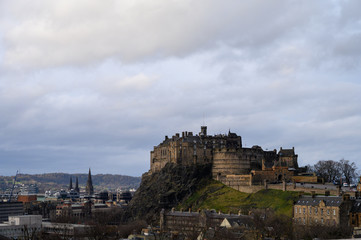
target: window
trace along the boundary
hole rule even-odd
[[[309,211],[310,216],[312,213],[312,208],[310,206]]]
[[[323,215],[323,209],[321,207],[321,215]]]
[[[330,215],[330,211],[331,210],[327,209],[327,215]]]
[[[307,213],[306,212],[306,208],[303,208],[303,214]]]
[[[297,207],[295,207],[295,212],[297,215]]]
[[[324,222],[324,219],[322,217],[321,219],[321,224],[325,223]]]
[[[315,207],[315,212],[316,216],[318,212],[318,208],[316,207]]]
[[[337,210],[333,209],[333,215],[336,215],[336,211]]]

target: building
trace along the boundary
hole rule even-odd
[[[199,232],[206,230],[210,228],[214,229],[218,229],[226,218],[228,222],[236,222],[240,225],[246,226],[250,225],[251,217],[246,215],[236,214],[226,214],[219,212],[218,213],[214,210],[205,210],[194,212],[190,211],[175,211],[174,208],[171,211],[167,212],[163,209],[160,214],[160,224],[161,232],[175,233],[182,234],[186,235],[190,233],[194,233],[198,236]]]
[[[18,195],[17,200],[18,202],[27,203],[37,201],[37,195],[20,195],[22,194]]]
[[[86,236],[88,236],[90,231],[90,227],[89,225],[77,224],[59,223],[43,222],[42,225],[42,229],[45,234],[50,237],[54,236],[52,237],[55,239],[59,239],[59,235],[62,239],[90,239]]]
[[[94,190],[92,181],[91,170],[89,169],[88,177],[87,182],[86,188],[85,190],[86,194],[90,196],[94,194]]]
[[[261,147],[256,145],[249,148],[242,146],[242,138],[235,133],[229,131],[228,134],[208,135],[206,126],[202,126],[200,133],[195,135],[191,132],[182,132],[182,134],[177,133],[169,139],[166,135],[163,142],[156,146],[150,154],[150,174],[161,170],[167,163],[171,163],[183,165],[204,164],[212,163],[212,172],[213,178],[224,183],[231,181],[236,181],[235,184],[241,185],[262,184],[264,180],[271,182],[276,182],[284,180],[291,181],[294,171],[298,169],[298,156],[293,149],[283,149],[281,146],[280,150],[265,151]]]
[[[109,213],[114,210],[118,208],[120,208],[120,206],[114,205],[112,201],[110,204],[99,203],[95,203],[95,204],[90,201],[79,203],[73,203],[69,201],[57,205],[56,208],[56,216],[59,217],[72,217],[81,219],[82,218],[88,217],[93,214],[100,213]]]
[[[0,224],[0,235],[7,237],[11,239],[25,239],[26,235],[31,236],[32,234],[41,230],[42,219],[42,215],[25,215],[21,216],[11,216],[9,217],[9,221],[4,223]]]
[[[21,202],[0,202],[0,222],[8,221],[8,217],[11,216],[15,216],[22,215],[24,214],[24,210],[23,203]]]
[[[356,199],[353,203],[352,207],[350,211],[350,224],[352,227],[356,227],[360,228],[361,226],[361,199]]]
[[[294,206],[294,210],[293,219],[295,223],[307,225],[315,225],[317,224],[331,226],[349,225],[349,213],[353,205],[353,201],[347,193],[342,196],[318,196],[312,193],[312,196],[301,196]]]

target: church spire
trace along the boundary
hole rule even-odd
[[[74,190],[79,193],[80,192],[78,182],[78,177],[76,177],[76,182],[75,189]]]
[[[92,181],[91,172],[90,167],[89,169],[88,178],[86,188],[86,193],[89,195],[93,195],[94,193]]]
[[[72,180],[72,176],[70,176],[69,190],[73,189]]]

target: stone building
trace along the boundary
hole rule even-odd
[[[300,224],[309,225],[313,225],[317,224],[331,226],[339,226],[343,224],[348,225],[349,221],[349,213],[352,207],[353,203],[348,194],[344,194],[343,196],[317,196],[313,193],[312,196],[303,196],[295,203],[294,208],[294,213],[293,218],[296,223]]]
[[[352,207],[350,211],[350,225],[353,227],[361,227],[361,199],[356,199],[353,203]]]
[[[255,183],[262,183],[265,179],[271,182],[285,180],[290,180],[298,166],[297,159],[298,157],[293,148],[287,149],[280,148],[280,150],[266,151],[256,145],[250,148],[242,147],[242,138],[235,133],[229,131],[228,134],[208,135],[206,126],[202,126],[199,134],[194,135],[193,132],[182,132],[182,134],[177,133],[169,139],[166,135],[163,142],[156,146],[150,154],[150,174],[159,171],[168,163],[186,165],[212,163],[212,172],[213,178],[223,182],[228,181],[228,178],[236,176],[239,185],[247,185]]]
[[[177,233],[186,235],[190,233],[196,233],[197,236],[200,232],[211,228],[216,230],[221,227],[222,221],[223,223],[226,218],[228,222],[236,221],[240,225],[246,226],[250,226],[252,221],[251,216],[239,214],[226,214],[219,212],[218,213],[214,210],[205,210],[194,212],[190,211],[175,211],[174,208],[171,211],[167,212],[163,209],[160,214],[160,227],[162,232]]]

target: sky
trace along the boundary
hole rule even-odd
[[[91,168],[93,174],[106,173],[139,176],[149,170],[150,151],[163,140],[165,135],[171,136],[178,132],[187,131],[198,133],[201,125],[206,124],[210,135],[231,131],[241,135],[244,147],[259,145],[265,150],[295,147],[300,165],[314,164],[320,160],[339,160],[343,158],[357,163],[361,167],[361,59],[361,1],[299,0],[248,1],[228,0],[102,0],[53,1],[45,0],[0,0],[0,175],[14,175],[17,170],[23,173],[45,173],[52,172],[85,173]]]

